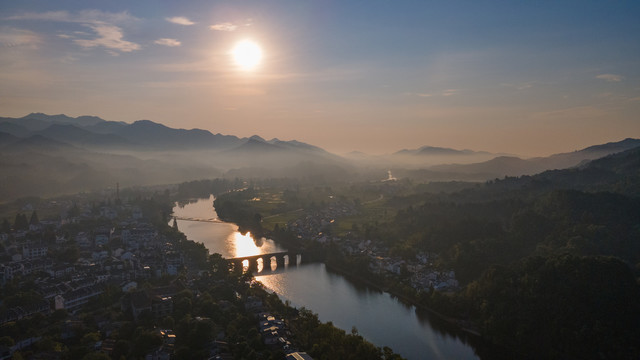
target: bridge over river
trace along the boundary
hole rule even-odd
[[[285,268],[285,266],[292,265],[298,265],[301,261],[302,254],[298,251],[281,251],[250,256],[230,258],[226,260],[236,268],[247,268],[247,271],[254,273],[260,271],[261,275],[267,273],[277,270],[281,270]],[[271,266],[273,260],[276,264],[275,268]],[[262,265],[262,269],[259,269],[260,261]]]
[[[217,218],[210,218],[208,219],[204,218],[186,217],[174,216],[174,219],[178,220],[191,221],[202,222],[221,223],[225,223],[225,222]]]

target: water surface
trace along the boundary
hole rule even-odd
[[[322,263],[304,264],[304,257],[300,265],[293,263],[270,274],[257,274],[256,278],[283,300],[287,300],[294,306],[299,308],[304,307],[318,314],[320,321],[329,322],[350,333],[354,326],[361,335],[379,347],[388,346],[409,360],[426,359],[459,359],[463,360],[478,359],[473,347],[466,342],[466,336],[455,329],[425,314],[417,313],[415,307],[407,305],[390,295],[351,281],[338,274],[328,271]],[[236,225],[227,223],[178,220],[178,228],[191,240],[204,243],[211,253],[217,252],[228,258],[233,257],[255,255],[285,250],[271,240],[265,239],[256,243],[248,236],[240,234]],[[188,204],[183,207],[178,206],[174,207],[174,216],[186,218],[209,219],[218,219],[213,206],[213,197]]]

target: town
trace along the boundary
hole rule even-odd
[[[204,246],[187,240],[170,220],[171,203],[167,191],[146,194],[133,199],[121,200],[118,193],[89,198],[80,195],[62,200],[41,201],[38,207],[25,203],[12,224],[5,218],[0,236],[0,279],[2,283],[2,300],[0,304],[0,359],[47,359],[80,358],[87,359],[114,358],[183,359],[191,358],[224,359],[242,358],[311,359],[299,346],[302,329],[294,324],[302,317],[295,311],[284,306],[275,295],[268,293],[247,273],[233,267],[217,254],[208,257]],[[39,220],[39,209],[56,216]],[[313,318],[313,314],[304,312],[305,316]]]

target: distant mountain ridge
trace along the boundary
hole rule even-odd
[[[104,120],[94,116],[74,117],[33,113],[21,118],[0,117],[0,162],[3,170],[0,174],[0,201],[23,196],[44,196],[109,187],[117,182],[124,186],[164,184],[223,176],[235,176],[273,178],[283,177],[303,179],[320,183],[328,179],[380,179],[390,168],[396,178],[410,178],[422,181],[485,181],[497,178],[535,174],[554,169],[581,168],[592,160],[640,146],[640,140],[631,138],[616,142],[591,146],[579,151],[529,159],[470,150],[460,150],[427,146],[412,150],[402,150],[390,155],[371,155],[355,152],[341,157],[316,146],[295,140],[284,141],[277,138],[267,140],[257,135],[245,138],[197,129],[176,129],[148,120],[141,120],[131,123]]]
[[[416,156],[429,155],[461,155],[484,154],[488,154],[488,152],[481,151],[477,151],[466,149],[462,150],[458,150],[450,148],[427,146],[423,146],[417,149],[404,149],[397,152],[392,155],[412,155]]]
[[[522,159],[518,157],[501,156],[484,162],[469,164],[451,164],[431,166],[429,170],[440,172],[455,173],[468,175],[475,175],[477,179],[483,179],[498,178],[506,176],[513,176],[530,175],[542,172],[546,170],[563,169],[580,165],[582,163],[603,157],[612,154],[635,148],[640,146],[640,139],[628,138],[618,142],[611,142],[600,145],[591,146],[581,150],[568,153],[555,154],[548,157],[540,157],[528,159]]]
[[[201,149],[219,150],[239,147],[252,139],[256,139],[291,150],[314,150],[326,153],[326,151],[315,146],[294,140],[284,141],[273,139],[269,142],[256,135],[250,138],[241,138],[231,135],[214,134],[209,131],[200,129],[176,129],[148,120],[138,120],[131,124],[114,121],[108,121],[95,116],[81,116],[74,118],[63,114],[51,115],[40,113],[32,113],[20,118],[0,117],[0,132],[4,132],[19,138],[24,138],[37,134],[74,145],[82,145],[91,148],[128,148],[134,150],[178,150]]]
[[[64,115],[48,115],[40,113],[33,113],[21,118],[0,118],[0,162],[3,170],[0,174],[0,202],[24,196],[47,196],[108,188],[118,183],[122,186],[168,184],[198,179],[218,177],[234,173],[260,177],[270,176],[307,177],[313,175],[315,179],[332,177],[328,172],[343,174],[346,165],[343,159],[318,147],[294,140],[284,141],[275,138],[268,141],[257,135],[250,138],[241,138],[231,135],[214,134],[202,129],[176,129],[148,120],[141,120],[131,123],[107,121],[95,116],[82,116],[75,118]]]

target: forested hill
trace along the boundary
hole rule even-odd
[[[533,176],[509,177],[488,182],[485,186],[474,190],[477,194],[473,196],[468,193],[464,195],[475,199],[481,197],[486,198],[502,197],[506,195],[528,196],[537,195],[553,190],[577,190],[589,192],[611,192],[636,197],[640,197],[640,148],[635,148],[588,162],[582,166],[560,170],[549,170]]]
[[[619,257],[632,265],[640,262],[640,149],[633,149],[590,162],[579,168],[549,171],[536,175],[493,180],[481,186],[446,195],[417,195],[424,200],[422,204],[402,209],[391,222],[380,228],[380,233],[400,252],[410,252],[415,245],[429,251],[448,253],[447,259],[458,267],[459,274],[465,282],[473,280],[489,265],[495,263],[505,264],[527,256],[569,253],[580,255],[607,255]],[[408,197],[391,199],[395,203],[412,203]],[[399,237],[404,239],[411,238],[410,242],[393,240]]]
[[[640,355],[640,290],[638,283],[640,271],[640,148],[609,156],[573,169],[545,172],[538,175],[492,181],[482,186],[447,195],[423,195],[424,203],[403,208],[390,222],[378,224],[375,233],[396,253],[409,257],[417,251],[438,252],[442,266],[455,269],[457,278],[466,286],[465,291],[444,299],[436,293],[427,301],[429,305],[454,316],[469,316],[483,334],[495,342],[541,358],[575,359],[637,359]],[[395,198],[395,204],[403,203],[403,198]]]

